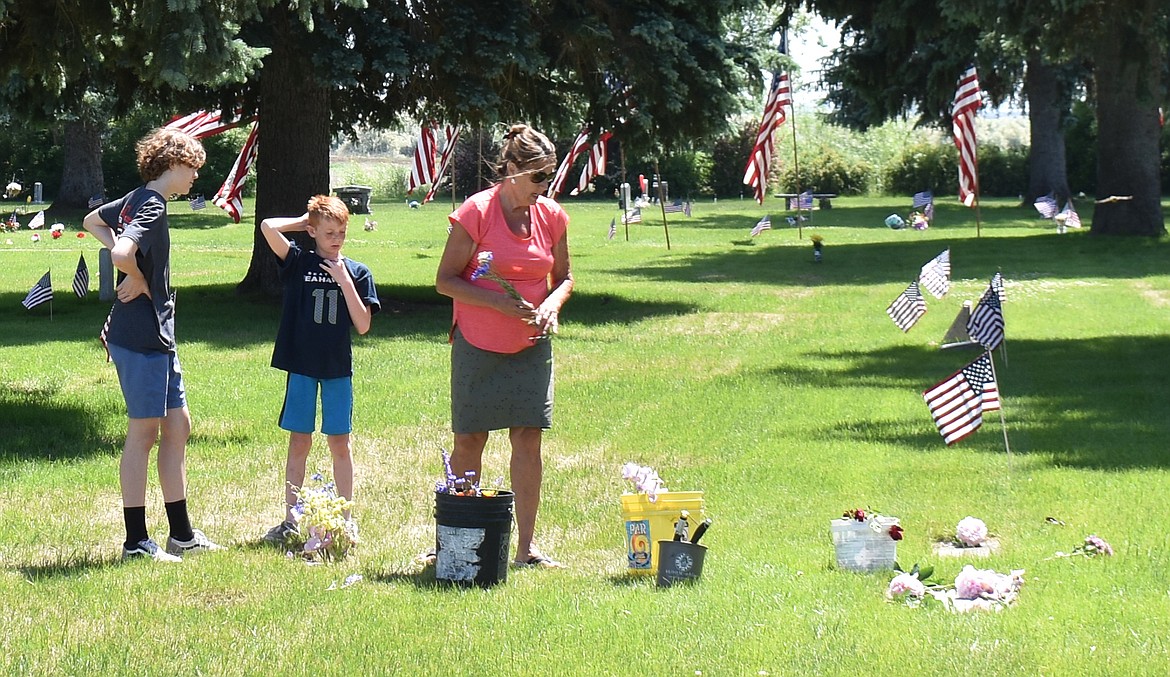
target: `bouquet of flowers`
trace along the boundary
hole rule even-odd
[[[956,538],[959,544],[965,547],[979,547],[987,541],[988,535],[988,530],[986,524],[981,520],[972,516],[968,516],[959,522],[956,528]]]
[[[851,520],[865,524],[876,533],[880,533],[886,530],[890,538],[895,541],[903,540],[904,535],[904,531],[899,524],[884,524],[892,519],[883,516],[869,509],[851,509],[843,512],[842,519]]]
[[[296,488],[297,502],[292,511],[296,531],[289,535],[287,542],[291,553],[299,554],[311,561],[333,561],[343,559],[358,542],[356,523],[346,518],[345,514],[352,506],[352,502],[337,494],[335,483],[331,481],[326,482],[322,473],[315,473],[311,479],[317,486]]]
[[[635,488],[638,492],[647,494],[648,500],[652,503],[657,501],[658,494],[670,491],[661,479],[656,471],[649,467],[644,467],[632,462],[627,462],[622,469],[622,478],[633,483]]]
[[[1024,583],[1024,569],[1013,570],[1008,574],[1002,574],[992,570],[977,569],[968,564],[961,570],[950,587],[932,583],[928,580],[933,573],[933,568],[919,569],[917,564],[911,572],[900,572],[889,584],[886,595],[891,601],[902,601],[911,606],[918,606],[928,601],[941,603],[945,608],[954,612],[963,612],[975,610],[999,610],[1015,601]]]
[[[1069,553],[1057,552],[1054,557],[1067,557],[1082,556],[1086,557],[1107,556],[1112,556],[1114,551],[1111,545],[1103,539],[1095,535],[1091,534],[1085,538],[1083,543],[1075,548]]]
[[[459,496],[494,497],[500,492],[494,489],[486,489],[481,487],[480,479],[474,471],[466,471],[462,477],[458,477],[452,470],[449,455],[446,450],[442,450],[441,454],[445,470],[445,478],[436,482],[434,492]],[[496,483],[502,483],[502,477]]]
[[[487,279],[495,282],[500,285],[509,296],[518,301],[526,300],[520,295],[512,284],[496,272],[492,267],[493,253],[490,251],[484,251],[477,254],[476,258],[477,264],[477,268],[472,272],[471,280]]]

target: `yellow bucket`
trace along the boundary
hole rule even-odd
[[[621,496],[623,519],[625,524],[628,570],[630,574],[655,574],[658,568],[659,554],[659,541],[674,539],[675,524],[684,509],[689,513],[689,534],[703,521],[704,500],[702,491],[686,492],[666,492],[658,494],[657,500],[652,503],[644,493],[628,493]]]

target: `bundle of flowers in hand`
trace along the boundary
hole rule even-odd
[[[1053,556],[1057,558],[1066,557],[1075,557],[1080,556],[1085,557],[1108,556],[1112,556],[1114,551],[1111,545],[1103,539],[1095,535],[1091,534],[1085,538],[1083,543],[1075,548],[1070,553],[1058,552]]]
[[[316,473],[311,478],[315,485],[295,488],[298,503],[291,509],[296,530],[286,539],[291,555],[300,555],[312,562],[324,562],[340,560],[346,557],[358,542],[357,524],[345,516],[352,507],[353,502],[337,494],[335,482],[327,481],[321,473]]]
[[[471,280],[486,279],[497,283],[513,299],[522,303],[527,302],[511,283],[498,273],[493,267],[493,253],[489,251],[481,251],[476,256],[477,267],[472,273]],[[543,333],[534,337],[533,340],[549,338],[549,333]],[[537,324],[532,319],[529,324]]]
[[[844,512],[842,517],[831,521],[831,533],[836,553],[836,560],[839,567],[853,571],[866,572],[894,568],[896,561],[896,543],[903,538],[904,533],[898,518],[882,515],[871,510],[852,509]]]

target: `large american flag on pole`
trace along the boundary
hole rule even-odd
[[[423,185],[433,184],[435,179],[435,162],[436,148],[434,134],[430,126],[423,123],[420,129],[420,136],[415,148],[410,174],[407,178],[407,193],[410,194],[415,189]]]
[[[923,287],[937,298],[943,298],[949,290],[949,279],[951,271],[949,249],[941,253],[921,268],[919,280]]]
[[[927,312],[927,307],[918,285],[917,281],[910,283],[906,289],[890,304],[886,311],[895,324],[905,333]]]
[[[971,64],[959,79],[952,110],[952,122],[954,141],[959,153],[959,197],[964,206],[972,207],[977,199],[978,187],[975,123],[975,113],[981,106],[980,89],[975,67]]]
[[[994,377],[991,355],[987,352],[947,378],[924,392],[923,396],[930,410],[933,419],[946,444],[951,445],[963,439],[981,426],[983,413],[1001,409],[997,384]]]
[[[220,110],[210,111],[200,110],[186,115],[176,115],[164,126],[169,129],[175,129],[186,133],[197,139],[201,139],[216,135],[255,120],[256,116],[242,118],[232,121],[225,121]]]
[[[612,137],[612,132],[604,132],[593,145],[579,179],[578,185],[571,191],[570,195],[577,195],[586,190],[591,180],[596,177],[604,175],[606,171],[607,149],[608,140]]]
[[[231,170],[213,200],[214,204],[228,212],[236,223],[241,222],[242,208],[242,191],[251,166],[255,162],[258,152],[258,120],[254,125]]]
[[[1002,275],[997,272],[993,277],[989,286],[972,312],[967,324],[967,329],[971,339],[979,343],[988,351],[992,351],[1004,341],[1004,320],[1002,310],[1004,291]]]
[[[454,149],[459,137],[459,129],[450,125],[446,125],[444,131],[445,144],[441,153],[438,168],[431,186],[422,202],[424,204],[433,199],[436,193],[440,181],[445,174],[452,158]]]
[[[764,200],[772,153],[775,146],[776,129],[787,120],[786,108],[792,105],[791,87],[787,73],[782,72],[774,74],[766,99],[761,120],[754,146],[745,169],[743,183],[753,188],[755,200],[761,205]]]
[[[548,197],[555,199],[563,189],[572,165],[577,156],[588,148],[589,128],[584,126],[574,141],[572,146],[559,165],[546,193]]]

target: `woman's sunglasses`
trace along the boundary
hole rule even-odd
[[[553,178],[554,174],[550,172],[541,171],[537,171],[529,174],[529,177],[532,182],[538,184],[551,180]]]

